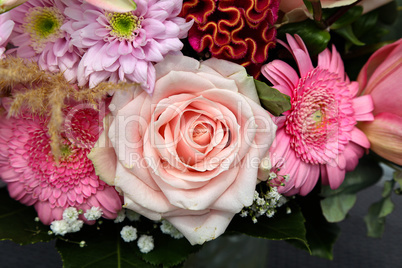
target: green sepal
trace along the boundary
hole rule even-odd
[[[314,21],[308,19],[301,22],[285,24],[278,29],[277,37],[281,40],[286,40],[286,33],[293,35],[298,34],[303,40],[308,50],[311,55],[317,55],[324,50],[328,45],[329,40],[330,41],[331,37],[330,33],[327,31],[319,28]]]
[[[279,116],[284,112],[291,109],[290,97],[280,92],[276,89],[269,86],[265,83],[254,79],[254,81],[257,91],[258,95],[263,107],[269,111],[269,112],[275,116]]]
[[[4,188],[0,190],[0,240],[10,240],[21,245],[32,244],[38,242],[46,242],[55,238],[48,234],[49,226],[45,226],[40,222],[35,221],[37,214],[33,206],[26,206],[9,197],[8,191]]]
[[[320,202],[323,213],[328,222],[338,222],[344,220],[348,212],[354,205],[356,201],[356,194],[360,191],[378,182],[382,175],[382,170],[378,163],[370,158],[366,157],[361,159],[354,171],[346,173],[344,181],[338,189],[333,190],[328,186],[323,186],[321,189],[321,196],[325,198]]]

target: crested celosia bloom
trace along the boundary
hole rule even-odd
[[[12,21],[8,15],[8,13],[0,15],[0,59],[4,57],[3,52],[4,54],[5,49],[5,45],[6,46],[11,33],[12,33],[13,28],[15,23]]]
[[[50,145],[50,138],[47,127],[49,118],[36,116],[26,113],[18,117],[7,118],[4,112],[0,117],[0,178],[7,183],[9,193],[11,197],[26,205],[35,207],[39,218],[43,223],[48,225],[53,221],[62,219],[64,210],[70,206],[85,211],[94,206],[101,209],[105,218],[115,219],[122,205],[120,197],[116,190],[99,179],[95,173],[94,166],[87,156],[98,137],[99,133],[102,129],[99,125],[99,113],[85,105],[80,105],[76,108],[70,108],[66,110],[67,115],[61,136],[62,140],[62,155],[58,161],[52,155]],[[88,222],[81,214],[80,219]]]
[[[276,29],[271,26],[276,22],[279,3],[279,1],[266,0],[262,1],[254,0],[237,1],[233,0],[224,1],[208,0],[186,0],[183,5],[182,16],[187,18],[187,20],[194,19],[194,26],[189,30],[188,39],[191,46],[198,52],[202,52],[209,51],[213,57],[224,59],[235,62],[244,66],[248,72],[256,77],[260,74],[260,69],[263,63],[267,60],[268,54],[268,50],[275,45]]]
[[[10,42],[17,47],[16,52],[16,56],[23,58],[32,59],[37,62],[41,69],[53,72],[64,72],[65,78],[71,82],[75,82],[77,74],[77,69],[80,58],[78,49],[73,47],[70,42],[70,37],[68,33],[61,29],[62,25],[66,22],[67,18],[63,13],[65,6],[61,1],[49,0],[31,0],[9,11],[10,15],[15,23],[14,31]]]
[[[140,84],[149,94],[153,91],[155,80],[155,70],[152,63],[162,61],[165,55],[170,52],[179,52],[183,45],[179,39],[187,36],[187,32],[192,23],[186,23],[184,19],[177,17],[181,9],[182,0],[148,1],[136,1],[137,7],[135,11],[123,13],[113,13],[77,0],[63,0],[68,6],[65,13],[72,18],[72,22],[65,25],[65,29],[71,33],[73,44],[81,48],[87,49],[80,63],[78,80],[80,85],[85,85],[88,81],[90,88],[105,80],[114,82],[123,81],[130,81]]]
[[[299,67],[299,76],[293,68],[283,61],[276,60],[262,67],[262,72],[275,88],[291,97],[292,108],[277,119],[278,129],[274,144],[270,149],[271,169],[270,178],[273,184],[282,185],[278,187],[278,191],[287,195],[292,195],[298,193],[305,195],[311,191],[317,182],[320,172],[323,184],[329,184],[332,189],[337,189],[344,179],[345,172],[353,170],[356,166],[365,149],[371,146],[365,134],[355,126],[358,121],[373,121],[373,103],[370,96],[356,97],[359,87],[357,82],[350,82],[345,73],[342,59],[333,46],[332,54],[328,48],[319,54],[317,67],[313,66],[306,47],[299,36],[292,37],[288,34],[287,38],[289,45],[284,44],[293,55]]]

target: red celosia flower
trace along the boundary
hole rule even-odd
[[[276,29],[272,27],[277,18],[279,0],[244,0],[240,1],[230,0],[221,1],[217,0],[188,0],[184,2],[181,15],[188,20],[194,19],[194,25],[190,30],[188,36],[189,43],[198,53],[208,49],[212,56],[236,62],[246,67],[248,72],[256,77],[260,74],[260,68],[268,56],[268,50],[275,45]]]
[[[85,211],[93,206],[101,208],[105,218],[115,218],[122,205],[120,197],[114,188],[101,181],[95,173],[94,166],[87,156],[102,130],[99,124],[99,113],[86,105],[79,105],[74,108],[67,108],[65,122],[61,132],[62,144],[62,155],[57,162],[53,156],[50,146],[51,141],[48,131],[49,118],[37,116],[25,113],[21,116],[7,118],[4,113],[0,115],[0,176],[7,184],[10,196],[24,204],[34,206],[41,221],[45,224],[49,224],[53,221],[62,219],[63,210],[71,206]],[[88,222],[82,215],[81,220]]]

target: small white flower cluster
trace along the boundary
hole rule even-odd
[[[80,214],[82,214],[82,211],[78,211],[75,207],[70,207],[65,209],[63,213],[63,220],[56,220],[51,223],[50,228],[53,234],[63,236],[68,233],[78,232],[83,226],[83,221],[78,219]],[[103,214],[102,210],[98,207],[93,207],[90,209],[88,209],[84,215],[86,219],[91,220],[96,220],[100,218]]]
[[[245,217],[250,216],[253,222],[257,224],[257,218],[263,215],[265,215],[270,218],[273,217],[276,212],[276,208],[280,207],[287,202],[286,198],[280,194],[278,192],[276,187],[270,187],[270,190],[268,191],[261,197],[257,191],[255,191],[254,196],[253,204],[251,206],[243,208],[240,214],[241,217]]]
[[[116,223],[120,223],[124,221],[126,217],[131,221],[139,221],[141,215],[131,210],[125,209],[123,209],[118,212],[118,215],[114,221]]]
[[[142,253],[147,253],[153,250],[154,248],[154,241],[152,236],[145,235],[141,235],[137,242],[137,245]],[[131,226],[124,226],[121,231],[120,234],[122,238],[125,242],[131,242],[136,240],[138,236],[137,235],[137,229]]]
[[[184,237],[182,233],[178,230],[169,222],[165,220],[162,220],[160,227],[162,233],[167,234],[176,239],[179,239]]]
[[[56,220],[51,223],[50,228],[52,232],[56,235],[60,235],[63,236],[68,233],[78,232],[82,227],[83,225],[83,221],[78,219],[79,215],[79,213],[75,207],[70,207],[66,209],[65,209],[63,213],[63,219],[61,220]]]
[[[101,217],[103,213],[101,209],[98,207],[91,207],[89,210],[88,209],[84,215],[86,219],[91,220],[97,220]]]

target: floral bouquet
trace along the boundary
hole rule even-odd
[[[382,199],[372,205],[365,219],[369,236],[380,237],[384,229],[385,217],[394,209],[390,198],[393,192],[400,193],[402,154],[402,97],[399,85],[402,75],[402,40],[387,36],[388,29],[398,16],[396,1],[346,0],[113,0],[2,0],[0,4],[0,177],[4,187],[0,192],[0,238],[23,244],[54,240],[65,267],[127,267],[180,266],[210,241],[241,234],[273,240],[285,240],[319,257],[332,258],[332,247],[339,232],[336,222],[343,221],[356,200],[356,193],[377,183],[381,177],[380,161],[395,169],[394,177],[385,182]]]

